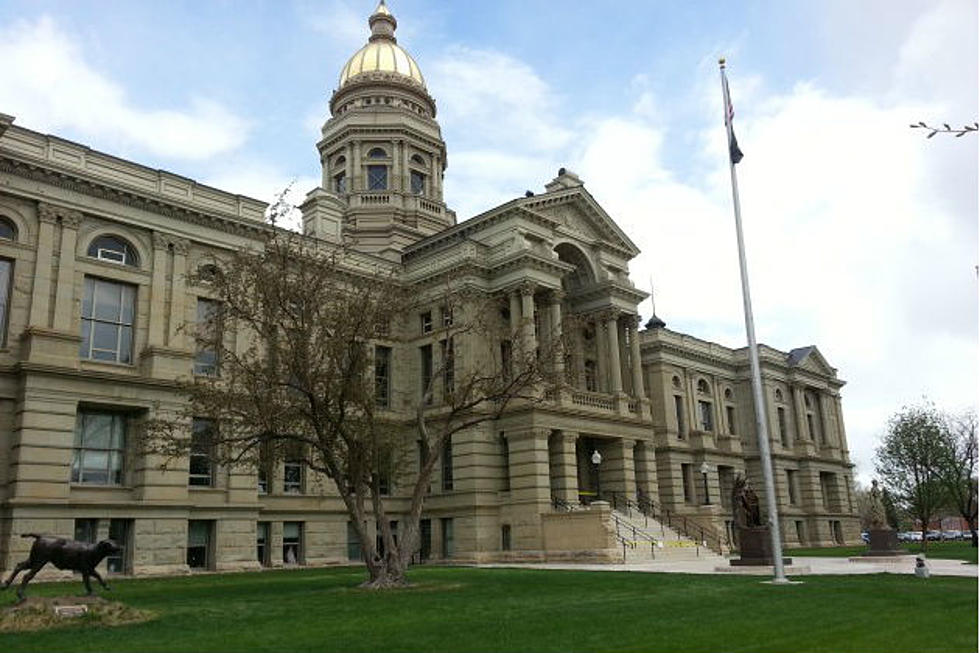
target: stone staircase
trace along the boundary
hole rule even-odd
[[[723,563],[725,559],[701,543],[682,535],[655,519],[647,517],[634,511],[628,513],[617,510],[610,512],[611,527],[616,533],[618,543],[625,550],[624,562],[631,563],[658,561],[674,561],[712,559]]]

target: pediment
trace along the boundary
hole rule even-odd
[[[639,249],[619,227],[609,215],[584,188],[579,187],[567,191],[556,197],[551,194],[524,199],[521,203],[522,207],[548,219],[556,225],[556,231],[562,232],[586,243],[602,243],[623,251],[627,258],[631,258],[639,254]]]
[[[830,365],[819,351],[816,346],[809,346],[792,350],[789,354],[789,362],[790,366],[815,374],[823,376],[835,376],[837,370]]]

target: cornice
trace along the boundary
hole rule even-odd
[[[133,189],[115,186],[103,180],[97,180],[75,172],[56,168],[55,166],[21,160],[4,151],[0,151],[0,171],[36,182],[46,184],[88,196],[175,219],[245,237],[256,238],[268,232],[271,227],[263,223],[250,223],[237,218],[227,217],[184,206],[177,202],[172,202],[158,196],[150,196]]]

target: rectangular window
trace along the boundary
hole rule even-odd
[[[360,539],[352,521],[347,521],[347,556],[349,561],[361,561],[363,558],[363,554]]]
[[[283,563],[289,565],[302,564],[302,536],[303,522],[283,522]]]
[[[442,548],[443,558],[451,558],[454,554],[455,547],[454,544],[454,525],[453,518],[441,518],[442,536]]]
[[[213,472],[214,432],[215,426],[213,420],[194,418],[192,422],[191,444],[189,466],[189,486],[208,487],[213,486]]]
[[[443,306],[440,308],[442,323],[443,328],[452,326],[454,322],[453,311],[451,307]]]
[[[127,418],[124,414],[83,410],[79,412],[76,423],[71,478],[71,482],[98,485],[122,485],[123,479]]]
[[[501,374],[504,380],[511,380],[513,372],[512,351],[512,343],[508,340],[503,340],[500,344],[501,368]]]
[[[347,181],[345,172],[340,172],[334,176],[334,188],[336,193],[341,194],[346,193],[347,187]]]
[[[455,356],[454,341],[452,337],[447,339],[440,341],[440,345],[443,368],[443,394],[444,400],[454,392],[455,366]]]
[[[790,505],[796,505],[798,500],[796,470],[786,470],[787,488]]]
[[[218,353],[220,346],[221,329],[219,320],[220,314],[220,302],[205,298],[198,298],[196,310],[196,322],[197,326],[196,341],[196,352],[194,362],[194,375],[215,376],[218,372]]]
[[[381,408],[386,408],[390,406],[390,385],[391,355],[392,351],[390,347],[380,346],[375,346],[375,405]]]
[[[133,332],[136,288],[131,285],[86,276],[82,304],[80,357],[87,359],[128,364],[132,363]]]
[[[699,400],[698,404],[700,420],[700,426],[702,431],[709,432],[713,431],[712,406],[710,402]]]
[[[301,494],[303,490],[303,465],[302,460],[286,460],[284,464],[283,485],[283,492],[289,494]]]
[[[500,442],[502,461],[502,491],[511,491],[510,472],[509,443],[504,433],[500,433]]]
[[[429,560],[431,558],[432,548],[432,525],[430,519],[422,519],[420,522],[420,558],[422,562]]]
[[[419,348],[420,354],[421,385],[423,396],[426,396],[426,403],[432,403],[432,396],[429,392],[433,374],[433,354],[431,345],[425,345]]]
[[[419,195],[423,194],[425,189],[425,175],[422,173],[411,169],[410,174],[410,185],[412,194]]]
[[[836,474],[829,472],[819,472],[819,479],[823,501],[823,505],[829,510],[834,511],[839,511],[841,504],[837,485]]]
[[[119,551],[109,554],[106,559],[108,573],[121,574],[129,573],[130,569],[129,563],[131,546],[130,547],[133,520],[129,519],[111,519],[109,525],[109,538],[121,547]]]
[[[808,439],[812,441],[814,440],[814,435],[815,431],[814,428],[813,415],[809,413],[806,416]]]
[[[778,425],[780,440],[783,447],[788,447],[789,445],[786,423],[785,409],[782,407],[778,407],[777,410]]]
[[[585,390],[591,392],[598,392],[597,367],[596,360],[586,360],[584,363]]]
[[[13,265],[12,261],[4,259],[0,259],[0,346],[6,345],[7,337],[9,314],[9,308],[12,284],[12,269]]]
[[[695,501],[694,495],[695,495],[693,483],[693,473],[691,464],[681,464],[681,469],[683,489],[684,502],[692,505]]]
[[[203,520],[189,520],[188,525],[188,537],[186,553],[186,563],[190,569],[211,569],[211,543],[213,536],[213,521]]]
[[[432,311],[427,311],[419,315],[420,327],[420,332],[423,334],[431,333],[433,329]]]
[[[74,524],[74,538],[76,541],[93,544],[98,541],[98,519],[90,518],[75,519]]]
[[[451,436],[447,436],[444,442],[442,453],[442,489],[445,491],[452,491],[454,486],[453,471],[453,452]]]
[[[795,521],[795,525],[798,541],[802,545],[806,544],[807,541],[806,536],[805,523],[801,520]]]
[[[735,408],[732,406],[726,406],[726,415],[728,430],[729,435],[736,435],[736,427]]]
[[[679,395],[674,395],[674,402],[675,414],[677,421],[678,435],[678,439],[683,439],[684,435],[685,427],[683,403],[683,397]]]
[[[256,552],[257,560],[261,566],[265,567],[270,565],[270,552],[269,545],[271,538],[271,522],[257,522],[256,527]]]
[[[383,191],[388,189],[387,176],[387,166],[383,165],[367,165],[368,181],[368,190],[373,191]]]
[[[511,551],[511,527],[508,523],[501,526],[501,551]]]

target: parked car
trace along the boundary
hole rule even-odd
[[[939,541],[942,539],[940,531],[936,530],[929,530],[926,535],[928,541]]]
[[[956,530],[947,530],[941,532],[941,539],[945,541],[952,540],[960,540],[964,539],[964,535],[962,531]]]
[[[907,533],[908,537],[906,541],[913,542],[922,542],[922,535],[921,531],[911,531]]]

